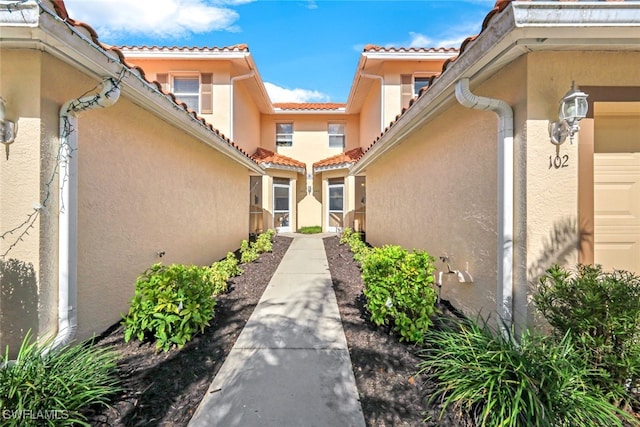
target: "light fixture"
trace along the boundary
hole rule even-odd
[[[572,144],[574,135],[580,130],[579,121],[586,117],[588,110],[587,94],[577,89],[573,81],[571,90],[567,92],[561,101],[559,111],[559,121],[549,124],[549,130],[551,141],[554,145],[559,145],[563,144],[568,136]]]
[[[6,114],[5,104],[5,100],[0,96],[0,142],[5,144],[6,155],[7,161],[9,157],[9,145],[14,142],[17,132],[17,125],[13,122],[5,120]]]

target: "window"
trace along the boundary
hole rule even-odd
[[[156,75],[157,82],[161,84],[162,88],[165,92],[171,92],[175,95],[177,100],[186,104],[188,108],[199,114],[213,114],[212,89],[213,76],[212,73],[207,73],[197,74],[193,73],[187,74],[188,73],[173,74],[161,73]]]
[[[421,88],[428,86],[430,81],[431,77],[425,77],[423,76],[419,77],[409,74],[402,74],[401,77],[401,103],[403,108],[408,107],[410,100],[419,94]]]
[[[329,148],[344,148],[345,144],[345,125],[342,123],[329,123],[328,127],[329,141]]]
[[[173,92],[178,100],[187,104],[188,108],[199,113],[199,86],[200,88],[199,76],[175,76],[173,79]]]
[[[293,123],[276,123],[276,145],[282,147],[291,147],[293,140]]]
[[[418,95],[420,91],[421,88],[430,86],[429,85],[430,79],[430,77],[415,77],[414,80],[414,95]]]

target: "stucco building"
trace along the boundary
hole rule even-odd
[[[441,272],[451,267],[467,275],[442,275],[442,296],[469,314],[494,312],[523,326],[534,319],[528,302],[538,276],[551,264],[600,263],[606,267],[640,271],[640,5],[636,2],[558,2],[498,1],[485,19],[481,33],[466,40],[459,49],[366,47],[361,54],[346,103],[272,103],[247,45],[201,48],[102,45],[90,25],[72,20],[61,0],[0,2],[0,91],[7,157],[0,168],[0,254],[2,258],[0,309],[0,346],[15,345],[28,328],[40,335],[56,335],[60,341],[91,336],[116,322],[127,309],[137,276],[156,261],[207,264],[236,248],[241,240],[273,226],[283,232],[320,224],[326,232],[349,226],[366,232],[367,240],[375,246],[390,243],[428,250]],[[574,81],[587,96],[589,111],[574,136],[561,145],[551,144],[550,124],[558,121],[558,104]]]

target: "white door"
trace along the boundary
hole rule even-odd
[[[594,153],[594,263],[603,265],[606,270],[619,269],[631,271],[640,274],[640,153]]]
[[[344,183],[340,183],[338,184],[329,184],[328,187],[329,195],[327,215],[327,232],[337,232],[342,231],[344,219]]]
[[[274,226],[278,232],[291,232],[290,219],[290,208],[291,204],[290,197],[290,185],[288,184],[274,183],[273,188]]]

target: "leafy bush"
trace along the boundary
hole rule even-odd
[[[249,263],[255,261],[261,253],[272,251],[272,241],[275,236],[276,232],[274,229],[269,229],[257,237],[255,242],[250,243],[246,240],[242,240],[240,249],[241,259],[241,263]]]
[[[634,421],[612,404],[600,388],[592,386],[591,379],[595,377],[607,381],[607,373],[601,370],[594,370],[574,346],[569,333],[565,335],[558,341],[551,337],[535,336],[525,332],[519,344],[510,336],[494,333],[485,322],[479,326],[477,322],[467,321],[454,328],[430,329],[425,336],[425,350],[419,355],[424,359],[419,365],[420,373],[429,375],[434,379],[437,387],[429,400],[442,402],[442,413],[451,406],[464,411],[474,419],[476,425],[492,427],[550,426],[623,426],[619,416],[630,422]]]
[[[240,248],[241,260],[240,260],[243,264],[252,262],[256,260],[259,256],[258,252],[254,246],[250,244],[247,240],[242,240]]]
[[[322,231],[322,227],[320,226],[308,226],[304,227],[301,227],[298,231],[299,233],[306,234],[314,234],[321,233]]]
[[[270,233],[263,233],[258,236],[256,240],[252,245],[258,254],[272,251],[272,237]]]
[[[135,292],[128,314],[124,319],[124,338],[126,342],[135,337],[140,341],[153,337],[157,347],[167,351],[174,345],[181,347],[198,331],[202,332],[214,315],[215,299],[215,280],[211,280],[212,270],[208,267],[187,266],[177,264],[166,266],[155,264],[137,279]]]
[[[601,266],[578,265],[576,274],[572,275],[567,270],[555,265],[541,278],[537,292],[534,296],[534,303],[554,329],[556,336],[562,336],[570,331],[576,342],[576,346],[584,353],[593,367],[606,369],[611,378],[600,385],[611,389],[616,386],[618,392],[624,392],[626,383],[636,384],[640,375],[640,277],[626,271],[603,272]]]
[[[367,307],[371,315],[371,320],[378,326],[383,324],[392,326],[394,330],[400,334],[400,339],[417,343],[422,343],[424,334],[432,323],[430,318],[435,312],[436,293],[432,286],[433,280],[432,274],[434,270],[433,260],[425,251],[414,251],[410,253],[401,247],[388,245],[381,248],[375,248],[368,250],[368,254],[362,262],[364,293],[367,299]]]
[[[351,228],[345,228],[341,236],[340,241],[341,244],[347,244],[353,254],[354,259],[358,264],[362,264],[364,260],[368,255],[370,253],[371,249],[361,238],[359,233],[354,232]]]
[[[238,260],[232,252],[229,252],[224,260],[213,263],[209,269],[203,268],[203,272],[205,279],[211,283],[213,290],[213,295],[216,296],[227,292],[228,288],[228,282],[230,278],[237,276],[243,273],[242,269],[238,265]]]
[[[46,351],[50,348],[50,342],[39,344],[32,341],[29,333],[25,336],[15,361],[8,363],[9,348],[0,360],[0,408],[3,425],[12,426],[37,426],[45,425],[54,426],[89,425],[81,411],[93,404],[107,405],[111,396],[119,390],[116,374],[116,355],[107,349],[95,347],[91,342]]]

